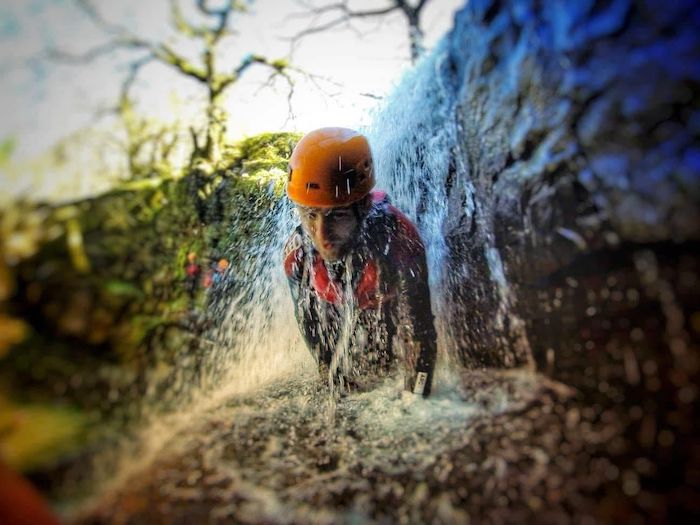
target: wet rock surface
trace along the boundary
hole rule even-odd
[[[445,298],[441,310],[448,344],[466,367],[505,367],[528,363],[541,373],[574,388],[580,414],[592,412],[619,426],[619,434],[605,437],[602,455],[620,475],[600,486],[598,495],[586,504],[611,522],[619,517],[603,509],[633,509],[650,521],[697,514],[700,432],[697,425],[700,364],[700,282],[698,253],[700,225],[700,166],[697,161],[700,43],[698,3],[677,1],[671,8],[654,1],[578,2],[474,1],[457,14],[454,31],[426,68],[432,75],[415,74],[411,86],[397,97],[404,107],[418,107],[415,122],[404,122],[391,108],[383,117],[376,136],[389,151],[378,163],[393,172],[388,184],[412,210],[424,232],[439,225],[442,233],[429,242]],[[382,142],[381,128],[400,122],[405,132]],[[424,190],[411,200],[416,186]]]

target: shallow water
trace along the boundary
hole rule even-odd
[[[467,430],[473,421],[483,421],[527,407],[539,394],[541,381],[527,370],[470,372],[459,376],[441,368],[433,395],[427,400],[402,390],[401,378],[391,378],[370,392],[330,397],[328,387],[314,375],[279,381],[246,394],[226,393],[185,417],[169,415],[146,431],[150,444],[121,465],[121,476],[77,513],[76,522],[111,522],[115,515],[135,524],[148,515],[147,509],[130,507],[130,501],[145,497],[159,513],[175,520],[192,520],[206,516],[206,521],[354,523],[379,520],[382,515],[408,518],[416,505],[413,496],[406,501],[403,490],[421,491],[421,479],[434,478],[436,467],[448,474],[455,466],[450,457],[472,438]],[[442,493],[448,495],[458,490],[445,479]],[[397,508],[386,507],[385,499],[397,496]]]

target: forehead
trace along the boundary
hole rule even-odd
[[[351,206],[334,208],[315,208],[311,207],[297,206],[297,209],[302,216],[311,214],[328,216],[335,215],[341,216],[345,215],[352,214],[352,204]]]

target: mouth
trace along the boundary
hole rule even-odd
[[[340,255],[342,250],[342,246],[338,243],[330,242],[325,242],[321,244],[321,245],[319,250],[323,258],[327,260],[333,260],[338,259]]]

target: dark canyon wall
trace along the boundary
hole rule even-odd
[[[584,422],[614,422],[615,429],[599,444],[621,472],[618,490],[663,509],[700,510],[689,486],[700,483],[698,416],[698,373],[700,369],[700,251],[700,5],[695,2],[616,1],[550,2],[473,0],[456,16],[455,26],[443,44],[401,88],[372,131],[381,148],[378,165],[390,174],[383,182],[417,220],[427,239],[448,356],[471,368],[527,365],[573,388]],[[399,116],[401,107],[419,108],[413,120]],[[389,126],[399,133],[387,139]]]

